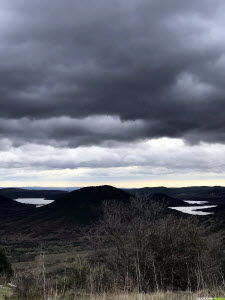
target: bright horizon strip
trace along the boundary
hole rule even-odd
[[[201,186],[225,186],[225,180],[212,180],[207,180],[165,180],[137,181],[123,181],[119,182],[113,181],[104,181],[98,182],[94,181],[86,182],[78,182],[80,181],[72,182],[58,182],[56,183],[51,181],[43,183],[31,182],[19,182],[7,181],[0,184],[0,188],[9,187],[44,187],[42,188],[49,187],[59,188],[80,187],[94,186],[105,185],[111,185],[118,188],[132,188],[155,187],[160,187],[162,186],[171,188],[174,187],[178,187]]]

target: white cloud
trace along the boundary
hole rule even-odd
[[[135,143],[125,144],[121,143],[114,147],[93,146],[89,147],[79,147],[74,149],[66,148],[55,148],[51,146],[29,144],[19,147],[13,147],[9,150],[0,150],[0,174],[2,182],[14,181],[17,182],[36,182],[36,185],[49,181],[53,185],[66,182],[101,182],[105,180],[109,182],[137,181],[154,180],[186,179],[203,178],[207,180],[220,178],[225,176],[225,145],[203,143],[198,145],[192,146],[186,144],[180,139],[162,138]]]

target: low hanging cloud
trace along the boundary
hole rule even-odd
[[[224,15],[225,3],[221,0],[212,1],[208,0],[191,1],[135,0],[89,1],[85,0],[47,1],[29,1],[25,0],[11,1],[1,0],[0,5],[1,10],[0,21],[0,59],[1,63],[0,72],[1,83],[0,90],[0,137],[15,146],[20,146],[29,143],[43,144],[58,147],[78,147],[84,145],[106,144],[112,142],[128,142],[162,137],[181,138],[193,144],[205,141],[211,143],[225,143],[225,123],[224,119],[225,101],[225,62]]]
[[[8,182],[23,182],[23,186],[33,181],[33,185],[42,184],[48,182],[53,185],[69,181],[65,184],[76,185],[78,181],[85,183],[102,182],[125,181],[144,180],[176,178],[175,180],[200,178],[207,179],[215,179],[224,178],[225,159],[225,145],[212,144],[186,145],[181,139],[172,139],[165,138],[155,140],[142,142],[121,144],[120,147],[107,147],[97,146],[72,148],[56,148],[51,146],[30,144],[13,148],[0,150],[1,164],[0,173],[1,179],[1,183]]]

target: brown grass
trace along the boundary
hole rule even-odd
[[[127,293],[115,294],[117,293],[109,294],[102,294],[98,295],[94,294],[84,294],[80,293],[74,294],[59,295],[55,294],[55,295],[48,296],[44,299],[48,300],[195,300],[200,297],[213,297],[224,297],[225,293],[221,291],[217,290],[219,291],[211,291],[213,292],[205,291],[200,291],[196,293],[188,292],[160,292],[148,294],[132,293]]]

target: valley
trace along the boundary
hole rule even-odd
[[[20,198],[13,200],[4,197],[0,198],[0,221],[1,245],[6,248],[16,270],[29,268],[34,265],[40,253],[44,252],[50,261],[57,257],[54,269],[59,270],[64,268],[67,260],[72,261],[77,255],[82,256],[89,252],[88,242],[86,236],[82,234],[83,227],[89,228],[93,222],[97,221],[101,214],[101,206],[104,201],[116,201],[126,203],[134,196],[126,191],[120,190],[107,185],[101,187],[92,187],[80,189],[68,193],[63,191],[34,191],[3,189],[2,194]],[[143,189],[139,190],[135,190],[135,195],[141,196],[147,201],[154,201],[166,206],[166,214],[173,214],[179,217],[186,217],[191,214],[194,217],[200,217],[201,221],[206,222],[211,222],[216,218],[220,219],[220,208],[222,201],[221,192],[219,195],[219,200],[217,201],[213,188],[206,193],[204,188],[198,188],[179,190],[165,189],[170,196],[158,192],[166,191],[164,188],[148,188],[143,194]],[[217,208],[215,215],[208,211],[202,212],[205,208]],[[181,197],[188,199],[196,199],[183,201]],[[45,200],[51,197],[56,200]],[[179,198],[173,198],[173,196],[179,195]],[[41,194],[46,198],[39,198]],[[225,189],[221,188],[223,194]],[[62,194],[61,199],[58,194]],[[203,189],[204,193],[200,194]],[[33,198],[28,198],[32,195]],[[197,193],[199,194],[194,198]]]
[[[153,212],[156,208],[156,219],[159,213],[164,219],[173,218],[188,221],[191,217],[191,222],[201,225],[206,224],[211,224],[212,231],[217,230],[224,234],[223,216],[224,206],[222,203],[222,196],[219,192],[218,202],[215,195],[212,191],[201,193],[202,188],[196,189],[178,193],[167,189],[169,195],[162,193],[163,189],[145,189],[145,193],[141,190],[130,191],[118,189],[111,186],[84,187],[71,192],[62,192],[36,191],[28,192],[21,189],[21,194],[17,188],[14,199],[10,199],[5,196],[0,196],[0,244],[6,251],[16,274],[27,276],[32,273],[36,273],[41,264],[44,263],[45,275],[48,280],[53,281],[71,271],[71,266],[79,261],[89,261],[93,263],[100,262],[90,238],[90,233],[102,218],[104,213],[104,204],[112,205],[112,212],[117,210],[121,206],[128,207],[132,201],[140,201],[145,205],[153,205]],[[12,190],[8,189],[3,191],[3,195],[12,195]],[[149,221],[151,218],[151,211],[149,211]],[[49,200],[51,195],[54,200]],[[40,193],[44,198],[40,199]],[[58,194],[62,194],[61,198]],[[193,195],[197,195],[196,199]]]

